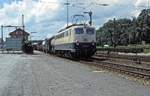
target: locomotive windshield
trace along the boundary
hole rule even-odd
[[[76,34],[83,34],[84,32],[83,28],[76,28],[75,31]]]
[[[86,28],[86,33],[89,34],[94,34],[94,30],[95,32],[94,28],[88,28],[87,30]]]

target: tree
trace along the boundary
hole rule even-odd
[[[120,45],[134,44],[141,43],[143,41],[147,41],[145,42],[150,43],[150,15],[149,13],[150,9],[145,9],[141,11],[140,15],[136,18],[134,17],[132,20],[130,19],[125,18],[116,20],[117,19],[109,20],[108,22],[104,23],[104,25],[97,30],[97,38],[99,41],[101,45],[108,44],[109,44],[115,47],[115,46]]]

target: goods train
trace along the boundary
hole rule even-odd
[[[73,24],[61,30],[56,34],[52,37],[44,40],[40,49],[41,49],[45,52],[46,52],[63,56],[68,57],[79,58],[86,57],[90,57],[95,54],[96,50],[96,32],[94,27],[84,24]]]

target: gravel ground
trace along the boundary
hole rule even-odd
[[[15,54],[0,54],[0,96],[150,96],[150,87],[141,85],[139,83],[133,82],[118,76],[104,72],[105,71],[96,71],[96,70],[82,64],[69,60],[57,57],[46,55],[42,53],[38,52],[37,51],[35,55]]]

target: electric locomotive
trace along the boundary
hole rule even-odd
[[[96,33],[95,28],[86,24],[74,24],[72,25],[71,25],[61,30],[55,35],[54,36],[52,40],[51,38],[51,49],[52,53],[62,55],[68,57],[80,58],[85,57],[90,57],[95,54],[96,50]]]

